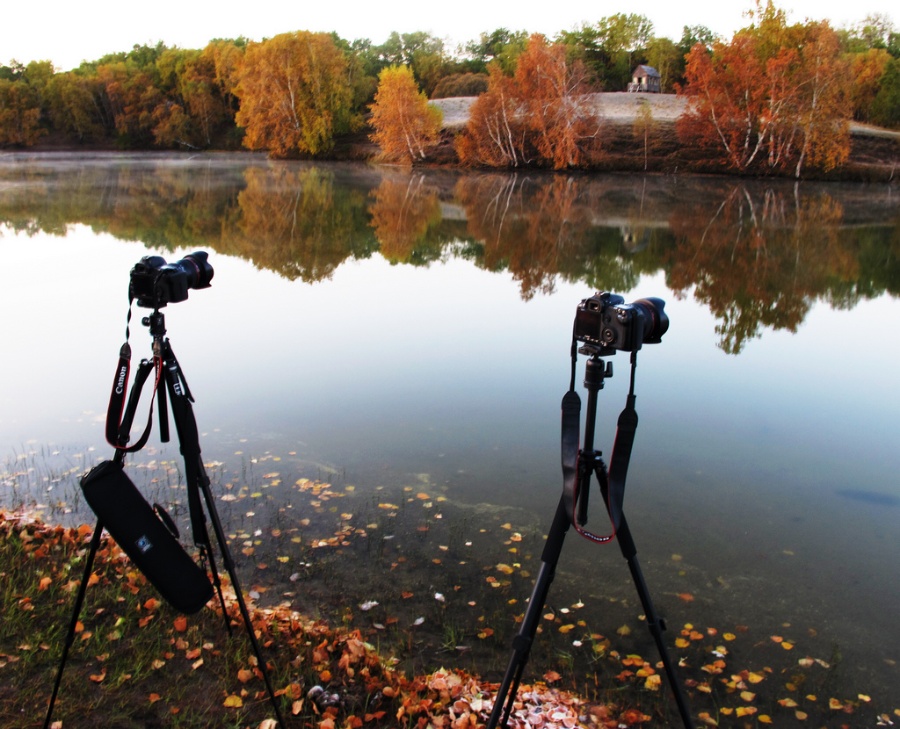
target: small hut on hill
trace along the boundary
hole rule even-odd
[[[661,81],[659,72],[653,67],[646,65],[638,65],[635,69],[632,75],[632,82],[628,83],[628,92],[638,92],[661,93]]]

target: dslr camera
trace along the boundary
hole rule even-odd
[[[201,289],[209,287],[214,273],[212,266],[208,262],[208,254],[203,251],[196,251],[175,262],[169,264],[161,256],[144,256],[132,269],[130,275],[130,295],[140,307],[159,309],[170,303],[177,303],[187,299],[189,289]]]
[[[659,343],[669,326],[669,320],[664,311],[665,301],[655,297],[640,299],[627,305],[622,296],[606,292],[599,292],[593,296],[581,301],[576,312],[574,331],[575,339],[586,344],[588,349],[597,350],[599,354],[612,354],[615,350],[634,351],[639,350],[643,344]]]

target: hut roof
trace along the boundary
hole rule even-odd
[[[633,74],[634,77],[654,77],[659,78],[660,76],[659,72],[653,67],[648,65],[638,65]]]

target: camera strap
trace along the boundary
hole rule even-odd
[[[106,441],[121,453],[135,452],[143,448],[149,438],[152,425],[153,411],[153,401],[158,390],[162,372],[162,364],[159,356],[154,356],[152,361],[141,360],[126,404],[126,393],[130,376],[131,364],[131,349],[128,341],[132,299],[130,297],[126,329],[126,340],[120,349],[119,358],[112,385],[106,420]],[[156,370],[147,425],[139,439],[131,446],[126,445],[130,438],[130,432],[143,387],[151,370]]]
[[[632,352],[630,388],[625,407],[618,417],[616,436],[608,472],[598,453],[585,453],[580,450],[580,420],[581,400],[574,388],[575,357],[573,345],[573,363],[570,389],[563,397],[561,407],[561,456],[563,476],[563,501],[572,526],[582,536],[595,543],[607,543],[614,538],[622,519],[625,485],[638,419],[635,407],[634,387],[636,363],[636,352]],[[582,468],[589,478],[590,470],[595,469],[604,496],[613,532],[607,535],[598,535],[583,528],[583,521],[579,519],[578,510],[579,500],[586,498],[586,494],[580,493]],[[584,462],[584,458],[591,458],[591,463]]]

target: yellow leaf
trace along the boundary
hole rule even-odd
[[[754,700],[756,695],[752,692],[748,691],[742,691],[740,694],[741,699],[746,702],[750,702]]]
[[[571,631],[575,627],[574,624],[567,624],[559,627],[559,632],[565,634]]]
[[[225,700],[223,705],[227,708],[241,708],[243,705],[243,700],[238,696],[231,693]]]
[[[631,631],[630,627],[626,625],[623,625],[616,630],[618,635],[622,636],[626,636],[630,635]]]
[[[772,724],[772,720],[770,716],[763,714],[758,717],[758,721],[761,723],[766,724]]]
[[[755,707],[738,707],[735,711],[736,716],[741,717],[745,716],[749,716],[757,713],[758,709]]]

